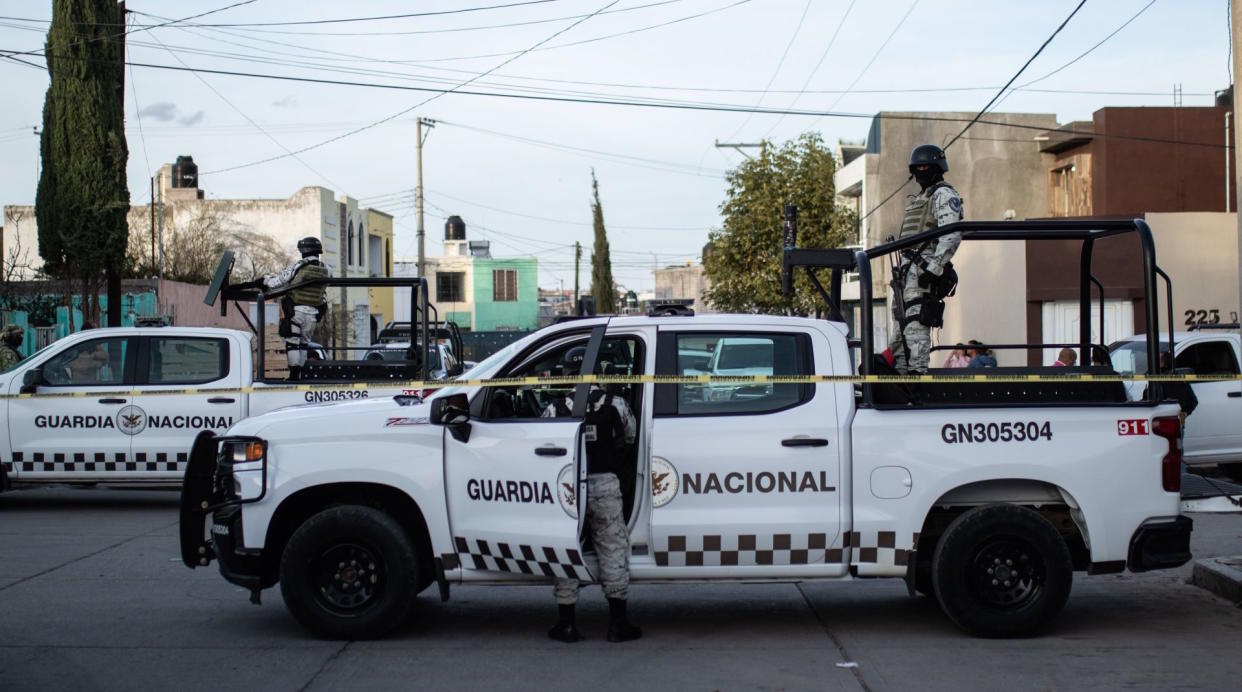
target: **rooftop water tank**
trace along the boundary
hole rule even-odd
[[[445,221],[445,235],[444,240],[466,240],[466,225],[460,216],[452,215]]]

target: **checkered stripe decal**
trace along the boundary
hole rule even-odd
[[[565,577],[584,580],[589,579],[581,554],[575,549],[560,549],[544,546],[534,546],[465,538],[459,536],[454,538],[454,546],[457,552],[441,555],[444,569],[454,569],[460,565],[475,569],[526,574],[541,574],[548,577]]]
[[[763,536],[748,534],[733,536],[709,535],[694,537],[670,535],[663,544],[657,544],[654,555],[657,566],[683,567],[698,566],[729,566],[827,564],[843,563],[850,559],[850,549],[854,551],[853,559],[860,563],[906,566],[914,550],[896,548],[896,532],[880,531],[865,540],[861,532],[844,532],[841,548],[828,548],[826,533],[818,533],[802,535],[782,534]],[[915,533],[911,545],[917,546],[919,534]]]
[[[112,453],[96,452],[51,453],[35,452],[28,455],[23,452],[14,452],[11,460],[3,462],[5,471],[11,473],[16,470],[23,472],[132,472],[183,471],[188,461],[188,452],[139,453],[131,455],[121,452]]]
[[[828,535],[824,533],[807,534],[779,534],[762,536],[755,534],[747,534],[730,536],[716,535],[692,536],[670,535],[663,541],[657,540],[654,556],[657,565],[673,567],[698,566],[738,566],[837,563],[843,561],[843,549],[828,547]]]

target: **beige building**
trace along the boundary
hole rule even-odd
[[[692,306],[696,314],[707,314],[715,312],[707,303],[703,297],[709,283],[701,263],[688,263],[684,265],[670,266],[660,269],[653,270],[654,280],[654,291],[653,302],[692,300]]]
[[[290,262],[297,257],[296,244],[302,237],[318,236],[324,248],[323,261],[333,268],[334,277],[365,277],[392,276],[393,217],[380,211],[359,207],[356,199],[344,195],[338,199],[332,190],[316,186],[304,187],[285,199],[206,199],[197,185],[197,169],[189,157],[179,157],[177,163],[161,167],[158,199],[163,199],[162,226],[169,236],[174,229],[189,232],[189,238],[202,228],[234,240],[250,235],[269,239],[277,252]],[[353,349],[371,344],[376,329],[393,318],[392,289],[373,294],[367,288],[331,289],[328,298],[333,312],[345,321],[336,336]],[[7,264],[19,267],[12,279],[34,279],[43,263],[38,254],[38,232],[33,205],[5,205],[2,252]],[[128,215],[130,234],[145,240],[151,233],[151,205],[133,206]],[[239,246],[235,273],[245,273],[248,258],[245,247]],[[156,257],[161,254],[159,237],[154,239]]]

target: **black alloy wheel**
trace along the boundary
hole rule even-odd
[[[331,639],[369,639],[383,636],[404,620],[412,608],[419,589],[418,560],[412,540],[394,518],[376,508],[346,504],[326,509],[310,517],[293,532],[282,553],[280,565],[280,586],[287,608],[298,621],[318,636]]]
[[[354,543],[343,543],[329,546],[314,562],[311,569],[316,578],[317,598],[323,607],[343,615],[348,615],[361,611],[383,591],[385,584],[384,577],[386,570],[382,560],[370,548]]]
[[[1018,505],[996,504],[972,509],[957,517],[948,527],[936,547],[931,566],[934,592],[944,611],[957,625],[974,634],[987,637],[1021,637],[1035,635],[1065,606],[1072,584],[1072,559],[1066,542],[1051,523],[1033,510]]]

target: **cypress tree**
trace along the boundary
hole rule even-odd
[[[594,242],[591,259],[592,271],[591,293],[598,313],[616,313],[616,293],[611,268],[609,248],[598,189],[598,183],[593,168],[591,172],[593,196],[592,209],[594,233]]]
[[[49,275],[73,281],[80,287],[84,318],[98,322],[98,295],[106,280],[110,324],[119,325],[121,314],[120,275],[124,265],[128,231],[126,217],[129,207],[126,172],[128,154],[124,128],[124,6],[112,0],[53,0],[53,16],[44,50],[50,79],[44,106],[40,147],[43,166],[36,197],[36,215],[39,232],[39,251]]]

